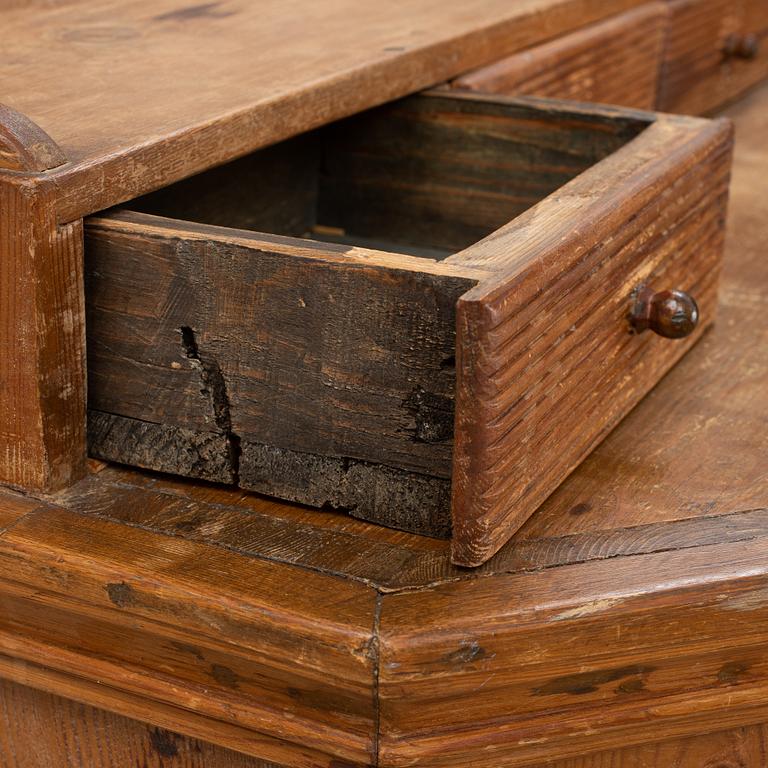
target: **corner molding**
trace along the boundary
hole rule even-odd
[[[0,170],[6,170],[33,173],[44,172],[66,164],[68,159],[56,142],[39,126],[23,114],[6,105],[0,104]]]

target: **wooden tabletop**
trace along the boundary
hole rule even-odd
[[[296,766],[424,766],[466,768],[521,766],[768,720],[768,273],[766,269],[768,86],[729,110],[738,125],[728,243],[718,323],[542,507],[509,545],[479,570],[451,567],[447,543],[371,526],[344,516],[304,509],[235,491],[98,465],[88,479],[62,495],[37,500],[5,492],[0,501],[0,676],[196,736],[280,764]]]
[[[71,164],[85,167],[166,144],[156,162],[199,168],[442,81],[511,52],[638,4],[641,0],[468,0],[456,3],[443,0],[325,0],[316,3],[305,0],[220,0],[200,3],[193,0],[60,0],[39,3],[32,13],[28,3],[0,3],[3,43],[0,59],[1,101],[32,119],[56,141]]]

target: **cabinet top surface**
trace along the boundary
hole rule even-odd
[[[238,0],[135,0],[131,2],[63,0],[0,3],[3,43],[0,55],[1,102],[26,115],[50,135],[73,166],[89,166],[151,146],[163,145],[162,162],[185,164],[184,155],[213,153],[215,162],[434,84],[498,57],[637,4],[640,0],[448,0],[321,0],[261,0],[256,4]],[[204,165],[204,158],[194,158],[189,167]],[[227,150],[213,145],[227,141]]]

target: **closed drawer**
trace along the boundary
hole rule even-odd
[[[657,85],[669,13],[666,3],[659,2],[644,5],[541,45],[527,49],[456,79],[451,85],[456,88],[489,93],[524,94],[621,105],[650,109],[656,104]]]
[[[659,104],[659,109],[695,114],[709,112],[734,99],[768,75],[768,2],[764,0],[674,0],[670,3],[671,17],[669,38],[662,71]]]
[[[453,538],[454,561],[474,566],[489,558],[607,433],[698,338],[714,317],[732,135],[728,123],[537,100],[435,92],[408,98],[286,142],[133,202],[133,210],[110,212],[86,222],[86,248],[90,450],[95,457],[221,482],[320,507],[343,508],[360,517],[407,530]],[[655,292],[684,290],[698,301],[698,325],[693,322],[691,303],[665,306]],[[684,337],[671,339],[647,329],[652,296],[656,331]]]

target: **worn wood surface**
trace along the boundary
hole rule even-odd
[[[5,170],[31,172],[42,172],[67,163],[66,157],[56,143],[38,126],[27,117],[0,103],[0,169]]]
[[[91,219],[87,227],[86,281],[88,288],[90,451],[98,458],[225,483],[312,505],[348,509],[354,515],[403,529],[444,537],[451,535],[450,496],[455,379],[455,308],[458,298],[490,273],[482,268],[355,248],[250,234],[126,213]],[[260,194],[225,214],[202,176],[140,201],[141,210],[200,217],[205,221],[257,224],[271,232],[338,231],[353,239],[394,241],[392,248],[460,249],[476,241],[624,145],[648,125],[649,115],[438,94],[409,98],[306,137],[297,148],[306,168],[282,206],[259,207]],[[225,201],[258,171],[256,156],[208,175],[212,190],[221,182]],[[297,142],[262,153],[268,179]]]
[[[768,76],[768,4],[763,0],[670,0],[670,28],[662,70],[658,107],[666,111],[684,113],[705,113],[736,99],[746,90]],[[756,36],[758,48],[755,58],[745,58],[727,53],[729,38],[742,37],[750,34]]]
[[[356,515],[417,531],[446,535],[450,532],[450,476],[454,378],[455,301],[485,272],[411,257],[176,222],[138,214],[124,214],[90,221],[87,241],[90,449],[96,457],[227,483],[318,506],[345,507]]]
[[[59,488],[81,477],[85,459],[85,346],[82,221],[60,225],[55,218],[56,185],[19,173],[0,174],[0,368],[0,483],[37,490]]]
[[[265,762],[160,728],[124,718],[111,713],[5,681],[0,681],[0,751],[6,768],[121,768],[134,765],[149,768],[280,768],[277,764]],[[757,725],[657,743],[630,747],[567,760],[540,764],[534,768],[649,768],[653,766],[673,766],[677,768],[700,768],[711,765],[762,768],[768,759],[768,725]]]
[[[666,3],[653,2],[569,33],[556,39],[522,51],[456,78],[451,87],[481,92],[530,95],[614,104],[651,110],[656,104],[659,73],[667,31],[669,11]]]
[[[0,66],[4,102],[30,118],[54,138],[81,177],[73,203],[83,205],[86,199],[97,200],[87,214],[289,136],[434,84],[493,59],[638,4],[639,0],[530,0],[510,5],[502,0],[471,0],[467,3],[445,3],[438,0],[405,0],[384,4],[366,0],[330,0],[324,3],[268,1],[256,5],[231,2],[193,3],[180,0],[137,0],[127,5],[103,0],[96,2],[41,2],[0,8],[6,39]]]
[[[153,532],[75,515],[65,509],[48,507],[31,513],[4,533],[0,619],[0,675],[133,717],[146,718],[149,710],[163,710],[152,722],[208,740],[224,739],[233,748],[274,762],[305,766],[332,765],[334,759],[367,765],[375,749],[375,703],[372,691],[374,656],[370,647],[379,597],[369,585],[330,578],[307,570],[296,580],[290,567],[259,558],[245,557],[183,539],[167,538],[162,549],[155,548]]]
[[[715,767],[762,768],[768,759],[768,727],[764,724],[667,741],[657,744],[634,746],[539,766],[535,768],[705,768]]]
[[[341,229],[350,235],[443,250],[445,256],[473,245],[635,138],[652,118],[648,114],[592,107],[433,91],[392,104],[342,122],[331,131],[320,183],[318,222]],[[463,264],[462,256],[453,260]]]
[[[0,681],[0,752],[3,768],[126,768],[134,766],[147,768],[281,768],[276,764],[264,762],[156,727],[117,716],[111,713],[5,681]]]
[[[457,310],[457,386],[452,509],[454,563],[476,566],[489,558],[697,339],[714,318],[723,242],[732,139],[731,127],[724,121],[707,123],[674,118],[658,120],[631,142],[487,238],[446,261],[494,269],[497,274],[460,298]],[[651,334],[630,335],[626,320],[633,289],[646,284],[659,291],[674,287],[692,292],[700,306],[699,327],[687,339],[671,341]]]

